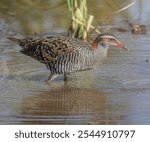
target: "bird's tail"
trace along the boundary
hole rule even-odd
[[[6,38],[17,43],[18,45],[21,41],[22,40],[14,37],[9,36],[11,37],[8,37]]]

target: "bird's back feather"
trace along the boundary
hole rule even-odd
[[[82,41],[78,39],[66,37],[64,36],[50,36],[52,37],[40,38],[34,38],[36,39],[31,38],[19,39],[13,37],[9,37],[7,38],[13,41],[14,41],[22,47],[22,49],[20,52],[27,55],[32,57],[42,62],[44,62],[46,63],[56,59],[57,57],[65,55],[71,53],[76,52],[79,50],[93,50],[91,44],[90,44],[87,42]]]

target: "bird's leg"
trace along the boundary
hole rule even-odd
[[[49,83],[53,81],[51,80],[53,80],[57,77],[59,76],[57,75],[50,75],[48,78],[47,82]]]
[[[68,81],[67,74],[64,74],[64,80],[65,82]]]

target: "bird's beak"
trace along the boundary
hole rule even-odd
[[[117,45],[117,47],[122,48],[128,51],[129,51],[129,47],[128,49],[122,42],[119,42]]]
[[[129,51],[129,47],[128,49],[124,44],[123,48],[128,51]]]

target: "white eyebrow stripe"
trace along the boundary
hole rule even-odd
[[[112,38],[118,41],[121,41],[119,39],[114,36],[110,35],[102,35],[103,38]]]

